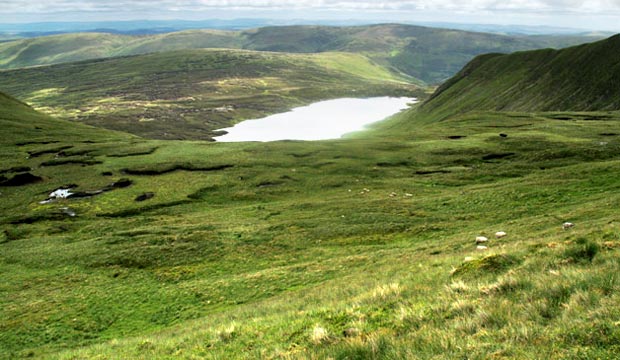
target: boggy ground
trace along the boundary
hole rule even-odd
[[[619,227],[620,113],[602,113],[472,113],[429,125],[411,110],[350,139],[333,141],[224,144],[216,143],[148,140],[34,117],[11,139],[3,139],[1,168],[7,180],[26,170],[44,180],[23,186],[1,187],[0,284],[0,352],[4,358],[333,358],[337,359],[512,358],[612,358],[619,352],[620,325],[618,265]],[[132,184],[88,198],[58,200],[41,205],[51,191],[72,184],[77,192],[101,189],[124,178]],[[491,237],[487,250],[476,250],[476,235]],[[492,236],[499,230],[509,234],[500,240]],[[39,136],[31,127],[49,126]],[[135,199],[148,192],[154,196],[141,202]],[[572,229],[562,230],[564,221],[576,223]]]

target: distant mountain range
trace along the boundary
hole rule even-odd
[[[107,21],[91,22],[47,22],[25,23],[0,23],[0,36],[27,37],[33,37],[54,34],[82,32],[104,32],[122,34],[151,34],[171,32],[193,29],[207,29],[240,30],[269,26],[312,25],[337,26],[355,26],[394,22],[389,20],[327,20],[242,18],[240,19],[211,19],[200,21],[168,20]],[[530,35],[570,35],[594,32],[592,29],[545,26],[514,25],[480,24],[444,22],[416,22],[398,21],[403,24],[492,33]]]
[[[330,26],[272,26],[240,31],[204,30],[191,30],[161,34],[136,36],[102,33],[86,33],[66,34],[11,41],[0,43],[0,70],[100,58],[200,48],[224,48],[296,53],[341,52],[359,53],[369,57],[374,61],[397,72],[430,84],[442,82],[453,75],[476,55],[492,52],[510,52],[542,48],[558,48],[603,39],[602,34],[574,35],[511,36],[396,24],[381,24],[377,25],[336,27]],[[155,29],[151,23],[140,24],[132,23],[136,27],[143,25]],[[247,26],[257,24],[248,19]],[[104,27],[108,24],[96,24]]]

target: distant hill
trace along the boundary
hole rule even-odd
[[[318,100],[350,96],[412,95],[418,88],[409,77],[396,75],[363,55],[347,53],[288,54],[242,50],[229,50],[197,49],[110,58],[14,70],[0,71],[0,82],[2,90],[18,97],[44,113],[68,120],[76,120],[92,125],[158,139],[211,139],[215,130],[227,127],[239,121],[283,111]]]
[[[601,39],[600,34],[553,36],[510,36],[395,24],[338,27],[322,26],[299,26],[265,27],[246,31],[191,30],[173,33],[139,36],[132,36],[102,33],[82,33],[48,36],[0,43],[0,69],[11,69],[30,66],[51,64],[101,58],[185,49],[208,48],[230,48],[280,52],[311,53],[332,51],[361,53],[394,70],[422,80],[428,83],[438,83],[452,76],[476,55],[492,52],[506,53],[522,50],[545,48],[558,48]]]
[[[455,113],[479,110],[502,111],[593,111],[620,110],[620,34],[598,42],[557,50],[548,49],[515,53],[510,55],[492,54],[483,55],[474,59],[455,76],[440,87],[430,99],[421,106],[423,113],[432,113],[435,118],[442,118]]]

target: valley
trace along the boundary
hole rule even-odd
[[[339,52],[304,54],[233,50],[193,49],[74,62],[0,71],[0,123],[4,135],[0,139],[0,273],[0,358],[306,359],[613,358],[620,351],[618,253],[620,246],[620,178],[620,110],[618,103],[618,37],[562,50],[541,50],[477,57],[435,91],[413,74],[396,72],[372,56]],[[362,132],[338,140],[210,143],[215,130],[254,116],[274,113],[319,100],[351,96],[415,96],[422,101]],[[89,196],[43,201],[60,188]],[[488,237],[484,246],[475,243],[478,236]]]

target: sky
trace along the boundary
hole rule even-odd
[[[0,23],[67,21],[169,20],[197,20],[251,18],[338,20],[357,20],[405,22],[438,22],[549,26],[579,28],[597,30],[620,31],[620,0],[463,0],[391,0],[387,1],[353,0],[133,0],[48,0],[41,1],[24,0],[0,0]]]

